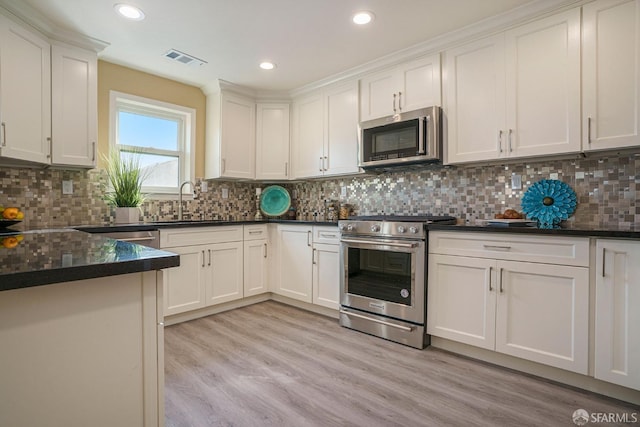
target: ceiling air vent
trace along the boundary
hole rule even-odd
[[[164,57],[171,60],[184,64],[189,65],[196,65],[200,66],[206,64],[207,62],[182,52],[175,49],[171,49],[164,54]]]

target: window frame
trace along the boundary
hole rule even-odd
[[[181,183],[188,180],[195,182],[196,113],[196,109],[153,99],[111,90],[110,94],[109,139],[109,150],[126,151],[136,150],[146,154],[155,155],[178,156],[178,182],[176,187],[159,187],[143,185],[143,192],[150,198],[160,198],[164,195],[178,195]],[[130,113],[141,114],[162,119],[176,121],[178,125],[178,149],[174,151],[152,147],[143,147],[119,144],[118,139],[119,128],[118,117],[120,111]],[[193,194],[183,189],[184,195]]]

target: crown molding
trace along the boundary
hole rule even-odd
[[[60,28],[54,25],[49,18],[26,3],[20,0],[0,0],[0,13],[21,24],[28,26],[44,35],[52,41],[56,41],[82,48],[95,51],[97,53],[109,46],[108,42],[97,39],[75,32]]]

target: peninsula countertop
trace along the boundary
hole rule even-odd
[[[18,231],[0,230],[0,291],[101,277],[155,270],[179,266],[181,261],[178,254],[111,239],[71,229],[52,229],[48,230]]]

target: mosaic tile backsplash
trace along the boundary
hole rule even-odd
[[[433,166],[406,171],[281,184],[293,194],[298,218],[324,220],[325,200],[334,200],[352,205],[355,214],[419,214],[452,215],[465,222],[491,218],[508,208],[519,210],[521,197],[529,186],[541,179],[559,179],[573,188],[579,198],[575,214],[568,220],[574,226],[605,228],[609,225],[623,230],[640,223],[640,207],[636,204],[640,191],[640,154],[627,154],[617,156],[529,162],[508,165],[456,166]],[[0,167],[0,206],[20,206],[25,213],[25,220],[15,229],[31,229],[113,223],[115,211],[102,200],[107,177],[102,170],[81,171]],[[208,181],[208,192],[201,192],[201,181],[196,181],[195,198],[183,201],[185,219],[251,219],[255,214],[255,188],[269,184],[257,183]],[[163,221],[177,219],[178,200],[149,200],[142,206],[141,219],[145,221]],[[511,177],[514,173],[522,177],[522,190],[511,190]],[[62,180],[73,180],[73,195],[62,195]],[[228,189],[229,198],[221,198],[221,188]]]

